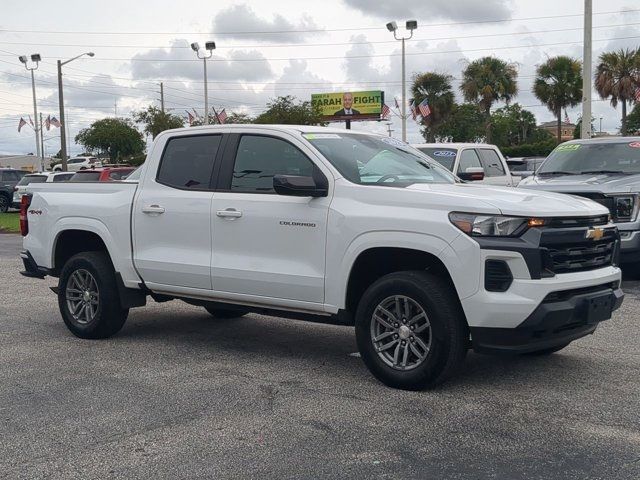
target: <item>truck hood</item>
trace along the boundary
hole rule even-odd
[[[478,185],[470,184],[417,184],[407,187],[407,190],[416,191],[425,191],[451,196],[449,204],[452,211],[457,210],[459,206],[472,204],[480,207],[490,205],[506,215],[551,217],[556,216],[583,216],[609,214],[608,210],[601,205],[588,199],[544,191],[535,191],[523,189],[485,185]],[[475,211],[466,207],[466,211]]]
[[[629,175],[611,174],[588,174],[582,175],[540,176],[536,175],[524,178],[517,187],[529,188],[550,191],[571,193],[576,192],[622,193],[632,192],[636,192],[640,191],[640,174]]]

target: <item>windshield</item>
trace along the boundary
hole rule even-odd
[[[421,147],[415,147],[420,151],[426,154],[435,160],[443,166],[450,171],[453,171],[454,162],[457,154],[457,150],[452,148]]]
[[[393,138],[359,134],[343,133],[338,134],[330,133],[306,133],[302,135],[319,150],[338,170],[345,178],[354,183],[362,185],[378,185],[402,187],[417,183],[456,183],[456,178],[432,159],[405,143]]]
[[[640,142],[623,142],[617,143],[563,144],[555,149],[540,168],[537,173],[541,175],[548,174],[618,173],[623,174],[631,174],[640,173]]]
[[[29,175],[22,177],[22,179],[16,184],[19,186],[27,185],[31,183],[42,183],[46,181],[47,177],[48,176],[40,175]]]

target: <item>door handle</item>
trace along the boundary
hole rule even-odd
[[[242,217],[242,212],[235,209],[230,208],[228,209],[222,210],[218,210],[215,214],[219,217],[234,219],[237,218]]]
[[[155,205],[150,205],[142,207],[142,211],[143,213],[152,214],[161,214],[165,212],[165,208],[161,206],[154,204]]]

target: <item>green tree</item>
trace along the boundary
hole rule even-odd
[[[165,130],[184,127],[184,120],[179,116],[164,112],[160,108],[153,106],[149,106],[145,109],[140,111],[133,112],[133,117],[137,123],[144,124],[144,133],[151,135],[153,139],[160,133]]]
[[[562,112],[564,108],[576,106],[582,100],[582,85],[581,62],[568,56],[559,56],[550,58],[544,63],[538,66],[532,92],[557,118],[557,141],[561,142],[561,132]]]
[[[452,112],[455,104],[455,98],[451,84],[452,76],[433,72],[427,72],[414,75],[412,83],[412,93],[416,106],[426,99],[431,110],[431,114],[422,120],[423,129],[422,133],[427,142],[434,142],[437,130],[440,125],[448,119]]]
[[[628,134],[632,135],[636,135],[640,134],[640,103],[637,103],[634,107],[630,114],[626,117],[626,125]]]
[[[89,127],[81,130],[75,138],[76,143],[82,144],[85,148],[92,152],[96,150],[106,152],[109,154],[111,160],[115,161],[127,156],[133,156],[143,154],[145,147],[145,143],[142,135],[135,127],[132,121],[128,119],[116,118],[105,118],[95,122]]]
[[[621,103],[622,111],[621,132],[623,136],[627,134],[626,122],[627,114],[627,102],[633,101],[636,89],[640,88],[640,48],[633,50],[627,49],[623,49],[613,52],[606,52],[600,55],[595,76],[595,87],[597,91],[602,99],[609,99],[612,107],[617,108],[618,103]]]
[[[452,141],[459,142],[474,142],[484,135],[484,117],[482,112],[478,109],[477,105],[468,103],[462,104],[454,104],[451,114],[438,128],[436,134],[439,136],[451,137]]]
[[[517,103],[497,109],[491,114],[491,120],[492,142],[500,147],[514,146],[532,142],[532,137],[536,129],[536,119],[533,113],[524,109]]]
[[[254,118],[249,115],[250,114],[242,113],[231,112],[228,116],[225,122],[227,124],[247,124],[254,123]]]
[[[491,142],[491,122],[490,111],[493,104],[498,101],[504,101],[508,103],[517,93],[517,73],[515,65],[491,56],[478,59],[468,64],[463,73],[460,88],[466,102],[475,103],[484,114],[485,133],[487,142]]]
[[[323,125],[321,113],[319,108],[312,105],[310,101],[297,101],[296,97],[288,95],[286,96],[280,96],[267,102],[267,110],[256,117],[254,123],[261,124],[284,124],[307,125]]]
[[[580,139],[581,137],[581,132],[582,116],[579,116],[577,120],[576,126],[574,127],[573,136],[574,139]],[[592,116],[591,121],[591,126],[590,128],[592,132],[596,132],[595,123],[595,117]]]

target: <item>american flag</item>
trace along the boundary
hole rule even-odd
[[[45,121],[45,127],[47,131],[49,131],[51,127],[51,116],[49,115]]]
[[[638,103],[640,103],[640,87],[636,87],[635,92],[635,101]]]
[[[409,106],[410,106],[410,110],[412,115],[413,120],[416,120],[417,116],[417,113],[415,104],[415,100],[412,99]]]
[[[200,117],[198,113],[195,109],[195,108],[192,109],[194,113],[196,119],[199,119]]]
[[[188,122],[190,126],[191,126],[195,118],[192,114],[192,113],[186,110],[185,111],[188,116]]]
[[[219,124],[224,124],[228,116],[227,115],[225,109],[222,109],[222,110],[217,116]]]
[[[386,119],[389,116],[390,112],[390,108],[385,104],[383,104],[381,112],[381,117],[382,119]]]
[[[29,122],[32,127],[34,126],[34,124],[29,114],[28,119],[29,117]]]
[[[428,102],[426,98],[418,105],[418,108],[421,116],[424,118],[428,117],[431,113],[431,110],[428,104]]]
[[[564,114],[565,112],[564,121],[566,123],[571,123],[570,120],[570,119],[566,110],[565,108]]]
[[[51,117],[50,124],[55,127],[57,128],[61,128],[61,124],[59,120],[55,117]]]
[[[26,125],[28,123],[21,117],[19,121],[18,130],[18,132],[20,132],[22,127]]]

